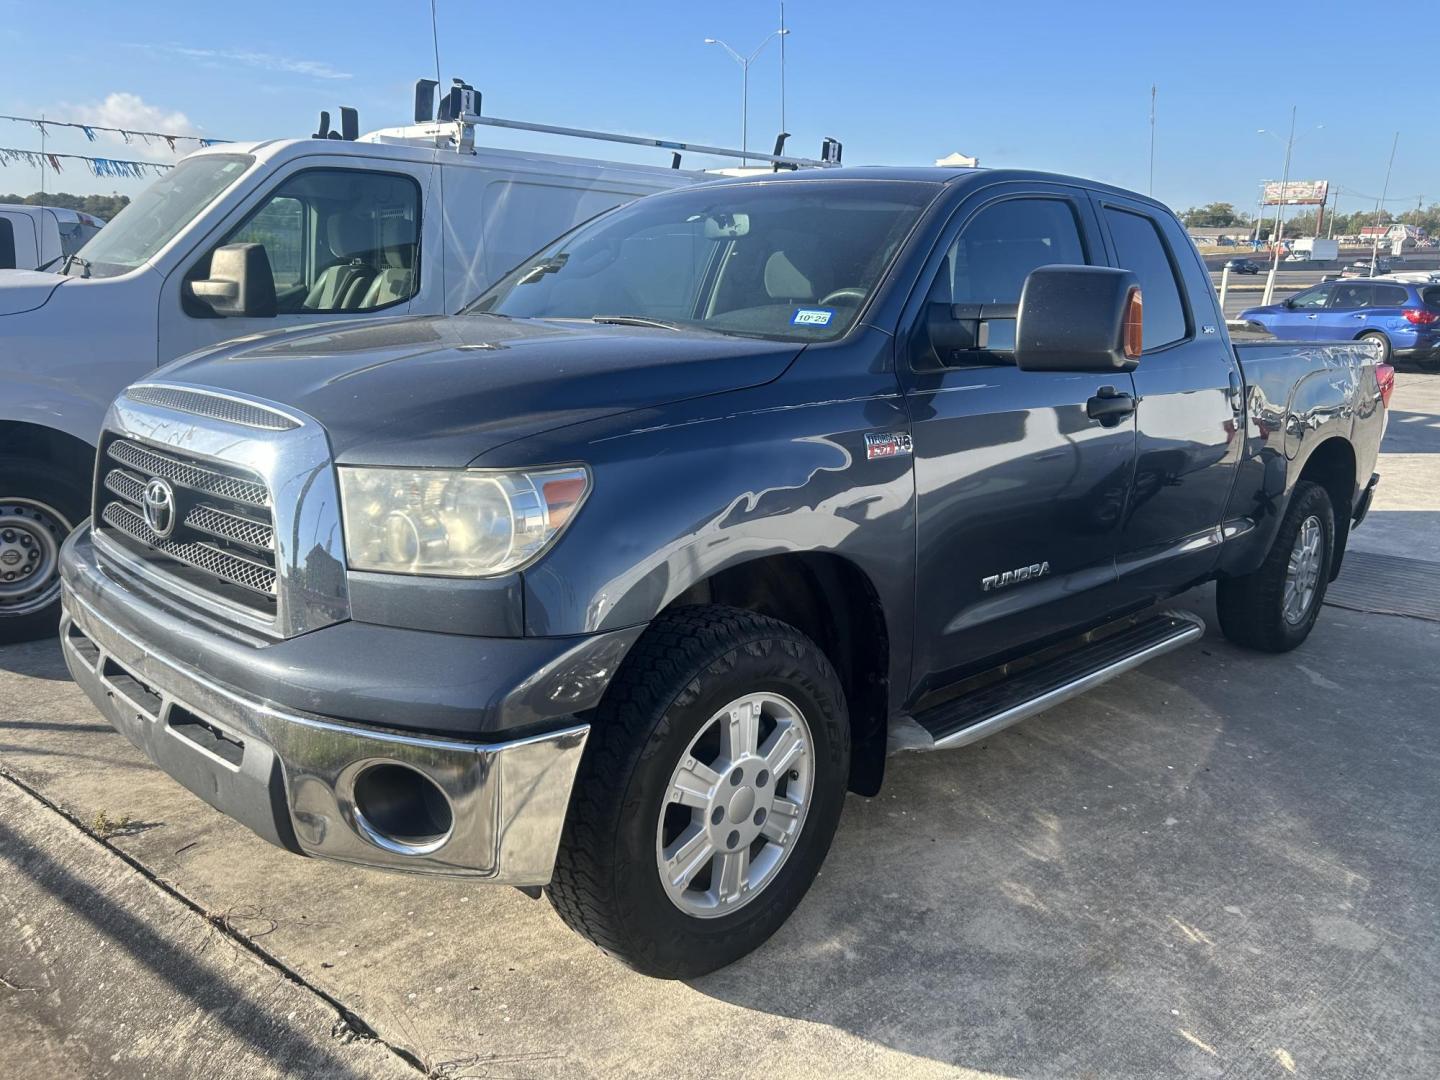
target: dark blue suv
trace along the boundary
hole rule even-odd
[[[1413,360],[1426,368],[1440,370],[1440,285],[1406,283],[1380,279],[1350,279],[1320,284],[1279,303],[1245,310],[1239,317],[1263,325],[1277,337],[1286,340],[1345,341],[1363,338],[1375,339],[1382,345],[1386,362],[1393,357]]]

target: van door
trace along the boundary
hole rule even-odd
[[[339,319],[438,310],[440,284],[423,264],[427,249],[439,249],[439,232],[426,226],[432,216],[426,204],[430,166],[413,162],[317,156],[293,162],[231,213],[193,253],[168,275],[160,300],[159,359],[162,363],[191,351],[237,337],[289,327],[317,325]],[[190,293],[187,283],[208,277],[212,252],[221,245],[256,242],[264,247],[274,281],[277,306],[275,317],[220,317]]]
[[[35,269],[38,265],[37,239],[33,222],[28,214],[0,212],[0,269]]]

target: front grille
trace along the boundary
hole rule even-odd
[[[274,523],[266,484],[255,474],[240,468],[193,459],[173,449],[160,450],[117,435],[104,444],[94,510],[97,531],[160,574],[268,617],[275,617],[277,577]],[[168,537],[161,537],[146,522],[143,497],[147,483],[156,476],[169,482],[174,493],[174,527]]]
[[[127,396],[133,401],[165,408],[209,417],[244,426],[274,431],[294,430],[300,426],[298,422],[278,411],[213,393],[162,386],[138,386],[127,390]]]

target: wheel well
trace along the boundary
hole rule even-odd
[[[850,561],[827,553],[770,555],[722,571],[684,591],[670,606],[717,602],[773,617],[792,625],[816,643],[835,668],[845,693],[852,732],[851,790],[864,795],[877,794],[883,776],[887,736],[890,648],[883,608],[869,577]]]
[[[1347,543],[1358,478],[1356,474],[1356,461],[1353,449],[1345,439],[1336,437],[1326,440],[1311,453],[1300,474],[1299,480],[1317,483],[1325,489],[1330,498],[1335,517],[1335,550],[1331,565],[1331,581],[1338,575]]]
[[[0,422],[0,456],[21,458],[34,461],[42,461],[75,470],[82,477],[82,486],[88,488],[92,479],[95,457],[94,447],[66,433],[32,423],[17,421]]]

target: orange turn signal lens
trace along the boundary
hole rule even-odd
[[[1138,360],[1143,352],[1143,303],[1141,290],[1137,287],[1130,289],[1126,301],[1123,324],[1123,349],[1126,359]]]

